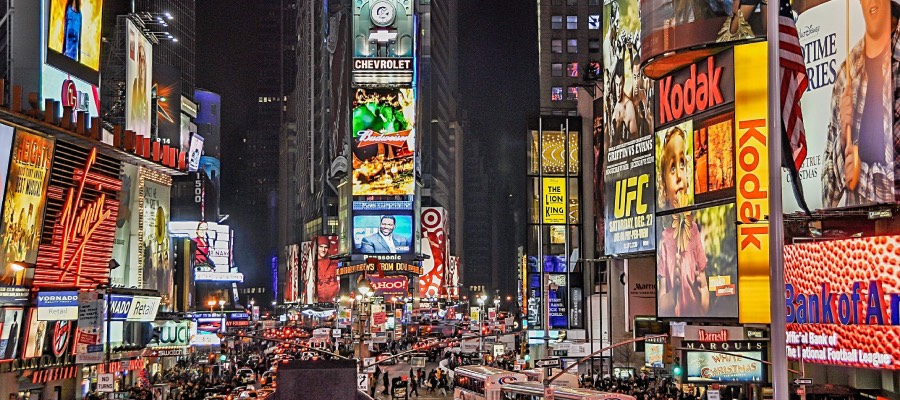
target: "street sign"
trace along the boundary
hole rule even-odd
[[[812,385],[813,383],[813,379],[811,378],[798,378],[793,381],[795,385]]]
[[[411,361],[410,365],[413,367],[425,367],[426,361],[426,357],[422,357],[416,356],[415,357],[411,357]]]
[[[554,400],[554,391],[553,387],[549,386],[545,386],[547,387],[544,387],[544,400]]]
[[[107,392],[109,393],[114,392],[114,374],[98,374],[98,385],[97,387],[99,392]]]
[[[719,390],[708,390],[707,393],[707,400],[720,400],[720,394]]]
[[[341,337],[342,333],[341,329],[332,329],[332,337],[338,338]]]
[[[539,368],[560,368],[561,364],[560,359],[556,358],[552,358],[550,359],[543,359],[535,361],[535,366]]]
[[[367,392],[368,392],[369,386],[369,375],[366,373],[358,373],[357,385],[358,391]]]
[[[370,373],[374,373],[376,369],[376,367],[372,364],[375,364],[376,360],[377,359],[373,357],[363,358],[364,371],[362,372]]]

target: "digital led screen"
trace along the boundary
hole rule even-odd
[[[414,195],[415,191],[415,95],[414,89],[357,89],[352,104],[352,172],[353,196]]]
[[[409,254],[413,249],[413,220],[411,215],[384,214],[386,215],[353,215],[353,241],[356,253],[361,254]]]
[[[47,45],[47,63],[94,85],[99,85],[100,55],[103,0],[49,0],[48,8]]]

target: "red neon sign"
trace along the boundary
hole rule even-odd
[[[107,199],[107,194],[117,193],[121,187],[121,180],[92,171],[97,157],[96,149],[92,149],[87,158],[83,169],[76,169],[73,173],[73,183],[67,190],[57,186],[50,186],[47,197],[62,200],[63,204],[54,224],[52,245],[41,245],[34,277],[34,287],[78,287],[89,288],[108,282],[108,263],[112,255],[115,232],[115,223],[119,202],[115,199]],[[86,189],[95,193],[93,200],[85,199]],[[67,193],[63,197],[64,189]]]

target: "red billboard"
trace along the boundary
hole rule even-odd
[[[337,236],[318,236],[315,241],[316,271],[316,298],[318,303],[329,302],[335,302],[340,290],[340,283],[337,277],[338,260],[331,258],[338,254],[338,240]]]
[[[45,224],[52,234],[50,240],[44,240],[39,248],[33,283],[34,287],[92,288],[107,282],[115,235],[119,202],[116,197],[121,188],[121,182],[118,175],[119,163],[109,158],[99,160],[96,147],[84,153],[84,148],[64,147],[61,143],[57,148],[57,156],[66,153],[64,157],[58,157],[53,166],[54,175],[59,174],[70,177],[70,181],[62,184],[52,182],[47,192],[48,209],[58,211],[48,212]]]
[[[854,367],[900,370],[900,305],[900,282],[897,278],[896,267],[900,261],[900,236],[883,236],[791,245],[785,246],[785,296],[787,331],[787,355],[792,359],[815,363]]]
[[[406,296],[408,292],[409,280],[403,276],[397,276],[381,278],[371,276],[373,277],[369,277],[371,283],[371,287],[376,296]]]
[[[423,253],[431,256],[423,261],[423,272],[419,280],[419,297],[435,297],[445,294],[444,281],[445,260],[447,245],[445,228],[447,219],[445,209],[437,207],[424,207],[422,211],[421,219],[422,225]]]

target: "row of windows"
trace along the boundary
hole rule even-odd
[[[564,64],[560,63],[555,63],[551,64],[551,77],[561,77],[565,76],[575,78],[579,77],[580,73],[580,67],[578,62],[573,62],[565,64],[565,74],[564,76],[563,67]]]
[[[551,39],[551,53],[558,54],[563,54],[563,39]],[[578,39],[565,39],[566,48],[566,52],[572,54],[578,53]],[[600,53],[601,44],[600,39],[589,39],[588,42],[589,53]]]
[[[565,101],[578,101],[578,86],[569,86],[565,88],[565,93],[562,86],[552,86],[551,89],[551,101],[559,102],[564,100],[564,92],[565,94]]]
[[[551,15],[551,29],[556,30],[561,30],[565,25],[565,29],[570,30],[575,30],[579,29],[578,22],[578,15],[567,15],[564,20],[562,15]],[[588,16],[588,29],[593,30],[599,30],[601,25],[600,20],[600,14],[593,14]]]

